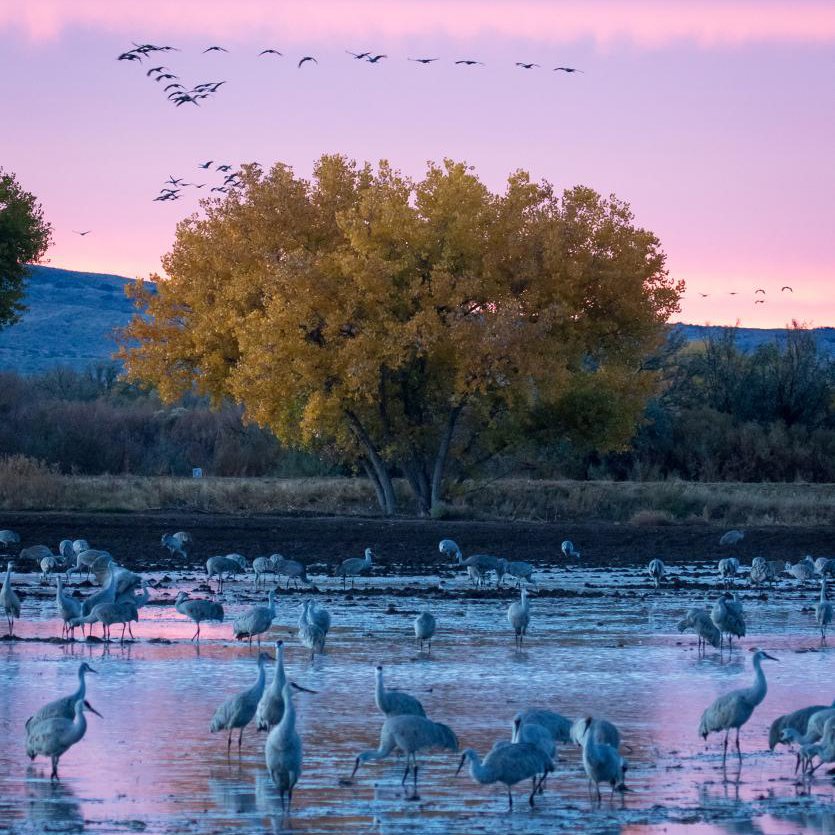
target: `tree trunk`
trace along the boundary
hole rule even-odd
[[[424,516],[428,515],[430,511],[430,496],[429,481],[427,477],[423,463],[416,454],[411,459],[401,465],[403,471],[415,497],[419,515]]]
[[[375,490],[376,496],[380,507],[385,513],[386,502],[385,493],[378,477],[373,467],[367,458],[363,456],[362,461],[363,467]]]
[[[442,499],[443,476],[450,447],[456,423],[464,407],[461,403],[452,409],[449,415],[446,426],[440,440],[434,464],[431,485],[430,511],[440,506]]]
[[[354,434],[366,454],[366,466],[372,470],[375,477],[374,482],[381,508],[386,516],[393,515],[396,511],[396,499],[390,473],[367,432],[359,419],[353,411],[347,409],[345,413]]]

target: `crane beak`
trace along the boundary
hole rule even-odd
[[[315,691],[301,686],[292,681],[290,683],[293,688],[298,691],[307,693],[312,694],[318,694],[319,691]]]
[[[466,757],[466,755],[463,755],[460,760],[459,765],[456,771],[456,776],[459,774],[463,767],[465,763]]]
[[[84,703],[85,708],[101,718],[103,718],[103,716],[94,708],[92,706],[89,702],[85,700]]]
[[[778,661],[780,660],[766,653],[764,653],[764,658],[770,659],[771,660]]]
[[[86,672],[89,673],[97,674],[97,671],[94,669],[88,666]]]

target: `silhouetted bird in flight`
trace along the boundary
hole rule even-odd
[[[228,192],[228,188],[224,186],[219,186],[217,187],[213,187],[211,188],[211,192],[219,192],[226,193]]]
[[[709,294],[705,293],[699,293],[699,295],[703,298],[705,298],[709,296]]]
[[[228,50],[220,46],[212,46],[204,50],[203,49],[203,54],[210,52],[228,52]]]
[[[117,58],[117,60],[122,61],[126,60],[129,61],[142,61],[142,56],[131,51],[120,54]]]
[[[201,188],[205,187],[206,184],[205,183],[203,184],[193,184],[194,188],[200,189]]]
[[[378,54],[376,55],[367,57],[367,61],[371,63],[376,63],[380,60],[389,57],[384,54]]]
[[[176,82],[167,85],[164,89],[165,93],[172,89],[185,89],[181,83]]]
[[[222,165],[218,165],[216,168],[217,171],[227,172],[231,170],[232,166],[228,164],[224,164]]]
[[[92,230],[81,231],[73,230],[72,231],[76,234],[77,234],[81,236],[85,236],[89,234]]]
[[[161,74],[156,77],[154,81],[158,82],[162,80],[166,80],[177,79],[179,76],[169,73],[164,73],[166,74]]]
[[[407,60],[420,63],[425,65],[435,61],[439,60],[439,58],[410,58]]]
[[[569,67],[564,67],[557,67],[552,71],[561,71],[567,73],[575,73],[577,72],[581,73],[585,72],[577,68]]]
[[[164,182],[177,186],[183,183],[183,178],[175,178],[170,175],[168,179]]]
[[[259,57],[261,56],[270,54],[282,57],[284,54],[272,48],[263,50],[259,53]]]
[[[756,301],[755,299],[755,304],[761,304],[765,303],[765,300],[761,299],[757,299]]]
[[[311,61],[317,64],[319,63],[316,58],[312,56],[306,56],[299,60],[297,67],[301,68],[304,63]]]
[[[761,288],[757,288],[759,289],[756,289],[755,293],[765,294],[767,292],[763,289]]]
[[[467,66],[480,65],[484,66],[483,62],[471,59],[461,59],[463,60],[458,60],[454,62],[457,65],[465,65]]]
[[[198,164],[198,167],[203,169],[207,169],[213,164],[213,160],[210,160],[205,163],[201,164]]]
[[[147,77],[154,73],[160,73],[169,71],[169,68],[162,66],[151,68],[145,73]]]
[[[351,51],[346,49],[346,53],[351,55],[357,60],[361,60],[367,58],[372,54],[369,52],[354,53]]]
[[[793,288],[790,286],[786,285],[781,288],[781,292],[788,291],[793,293]]]
[[[539,68],[540,66],[539,64],[533,63],[516,62],[515,65],[518,67],[526,69]]]
[[[737,295],[737,291],[729,291],[729,295]]]

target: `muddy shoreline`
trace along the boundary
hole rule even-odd
[[[835,556],[835,531],[831,526],[811,527],[770,526],[748,528],[744,540],[729,550],[717,544],[727,527],[707,524],[682,524],[650,527],[608,522],[586,522],[571,524],[396,519],[259,515],[248,516],[196,513],[83,513],[5,512],[0,517],[0,527],[13,529],[21,535],[21,545],[47,544],[55,550],[60,539],[86,538],[93,547],[103,547],[118,556],[119,562],[132,569],[171,570],[202,566],[209,555],[239,552],[248,558],[276,552],[309,563],[332,565],[349,556],[360,556],[365,547],[373,547],[377,571],[434,571],[448,563],[436,549],[440,538],[453,538],[466,554],[489,553],[515,560],[525,560],[540,566],[566,564],[559,545],[569,538],[581,552],[583,565],[605,567],[644,565],[655,556],[671,565],[700,559],[713,560],[732,555],[749,564],[754,556],[795,561],[804,555]],[[172,559],[159,543],[162,533],[185,529],[193,535],[196,544],[187,561],[178,556]]]

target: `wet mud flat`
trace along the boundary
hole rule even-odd
[[[693,636],[679,634],[674,626],[685,609],[718,594],[714,566],[693,562],[674,567],[675,583],[652,589],[642,567],[546,566],[538,569],[530,632],[524,651],[516,652],[505,612],[515,589],[473,591],[460,570],[406,574],[383,569],[345,593],[329,574],[314,575],[315,595],[334,617],[326,654],[311,661],[295,636],[299,607],[310,591],[281,590],[276,621],[265,641],[285,640],[288,677],[317,693],[296,696],[305,763],[290,816],[284,815],[263,763],[264,734],[246,729],[241,757],[226,758],[225,737],[208,733],[215,706],[254,681],[256,651],[231,639],[231,621],[265,593],[254,589],[252,576],[229,582],[220,596],[227,622],[204,625],[201,646],[189,642],[194,626],[172,608],[176,591],[205,589],[205,578],[199,570],[149,572],[153,602],[144,608],[132,642],[54,642],[60,631],[49,588],[32,575],[14,575],[24,600],[17,640],[0,642],[0,832],[194,833],[309,832],[455,833],[644,832],[828,832],[835,828],[835,788],[822,768],[810,786],[796,785],[791,752],[768,752],[767,729],[777,715],[810,703],[829,703],[833,697],[833,651],[819,644],[809,607],[817,593],[788,579],[765,591],[738,586],[748,616],[749,634],[731,654],[698,656]],[[377,745],[382,718],[373,702],[373,667],[383,662],[388,684],[419,697],[431,718],[451,725],[462,744],[485,754],[497,739],[509,739],[512,714],[527,706],[544,706],[575,719],[588,714],[608,718],[622,729],[630,790],[623,802],[591,804],[578,749],[562,745],[555,773],[533,811],[526,803],[525,785],[517,787],[513,813],[500,786],[478,786],[465,771],[455,775],[460,757],[448,752],[421,755],[417,797],[400,786],[403,764],[393,758],[365,765],[349,780],[357,753]],[[88,698],[104,717],[91,716],[87,736],[61,759],[61,783],[51,786],[45,761],[30,765],[23,750],[23,722],[41,703],[74,690],[78,662],[86,659],[99,673],[90,677]],[[720,693],[752,683],[749,651],[763,646],[781,660],[767,668],[769,694],[742,731],[743,763],[721,768],[721,740],[714,735],[706,747],[696,733],[700,712]],[[411,626],[415,613],[429,607],[439,620],[431,656],[417,651]],[[75,581],[72,589],[82,597],[93,589]]]
[[[204,564],[207,556],[239,552],[251,560],[255,556],[278,552],[289,558],[332,566],[346,557],[361,556],[365,547],[372,547],[379,570],[396,574],[426,572],[448,563],[438,551],[438,542],[444,538],[454,538],[466,556],[480,552],[540,564],[566,564],[559,547],[564,539],[571,539],[582,555],[583,565],[606,567],[644,565],[655,556],[671,563],[734,556],[748,564],[754,556],[795,561],[806,554],[834,556],[832,527],[770,526],[746,529],[746,538],[731,549],[720,548],[717,541],[727,528],[709,524],[680,524],[651,527],[607,522],[561,523],[454,521],[344,517],[283,516],[256,515],[248,516],[196,513],[63,513],[7,512],[0,517],[0,524],[20,533],[24,546],[42,542],[56,548],[59,540],[82,538],[117,555],[120,563],[134,570],[174,570]],[[190,531],[196,543],[189,559],[171,558],[159,545],[162,532]]]

